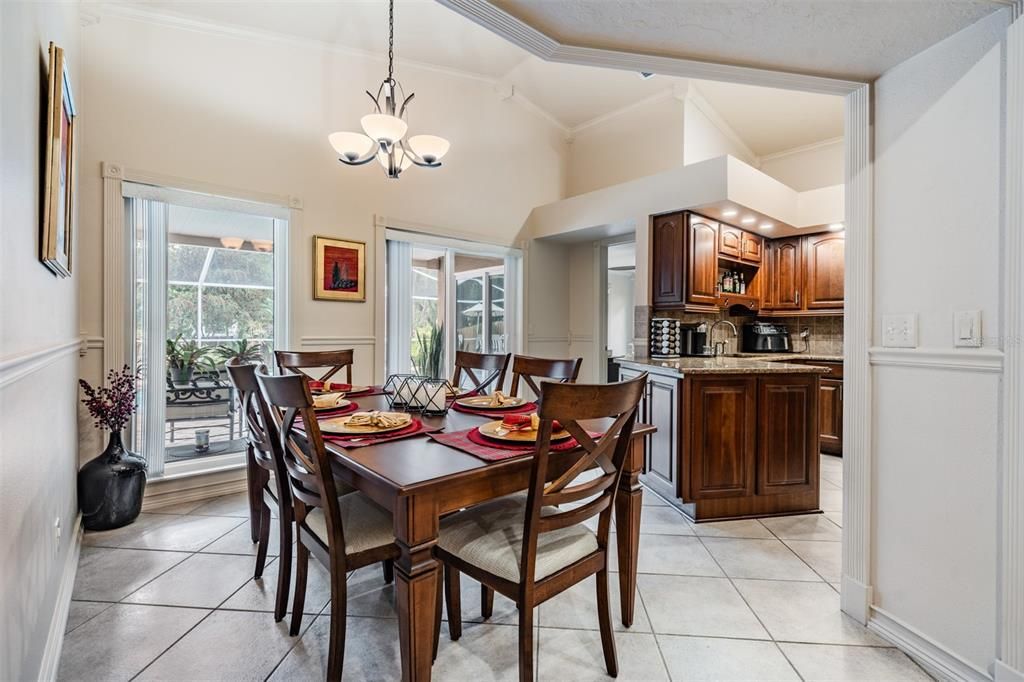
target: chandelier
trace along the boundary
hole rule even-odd
[[[405,96],[403,88],[393,75],[394,65],[394,0],[389,0],[389,30],[388,75],[382,83],[375,97],[368,89],[366,93],[374,103],[374,111],[362,117],[360,122],[364,132],[336,132],[329,135],[329,141],[339,156],[339,161],[347,165],[356,166],[367,163],[376,158],[386,171],[388,178],[396,178],[411,165],[433,168],[441,166],[440,159],[449,151],[450,143],[443,138],[432,135],[416,135],[405,139],[408,128],[406,110],[416,93]]]

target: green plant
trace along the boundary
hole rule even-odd
[[[412,361],[415,371],[421,375],[433,378],[440,378],[442,371],[444,341],[443,332],[443,325],[435,323],[430,324],[416,330],[417,351],[413,353]]]
[[[187,380],[195,369],[212,370],[216,368],[215,359],[217,348],[213,346],[201,346],[194,340],[185,340],[179,335],[173,339],[166,339],[166,354],[167,364],[176,380]]]
[[[240,363],[258,362],[263,358],[264,344],[251,342],[244,338],[239,340],[225,343],[217,347],[217,355],[221,365],[233,361]]]

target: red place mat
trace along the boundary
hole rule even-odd
[[[359,405],[353,402],[348,405],[343,407],[330,410],[317,411],[315,414],[318,421],[345,415],[353,413],[359,410]],[[301,427],[302,421],[301,416],[296,418],[296,425]]]
[[[489,462],[495,462],[525,455],[532,455],[536,449],[535,445],[516,445],[495,441],[484,436],[475,427],[470,429],[447,433],[437,433],[429,434],[430,438],[441,444],[457,449]],[[567,451],[578,447],[578,443],[573,437],[567,440],[551,444],[550,451],[554,452]],[[590,433],[595,437],[602,434],[596,433]]]
[[[496,417],[500,418],[504,415],[511,414],[526,414],[534,412],[538,409],[536,402],[529,402],[521,406],[515,407],[491,409],[477,409],[465,407],[453,402],[452,409],[464,413],[490,417]]]
[[[357,448],[410,437],[422,434],[427,435],[440,431],[442,427],[425,427],[419,419],[413,418],[410,425],[399,430],[375,436],[355,435],[322,434],[324,440],[347,448]]]

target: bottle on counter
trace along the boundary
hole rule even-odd
[[[733,281],[732,274],[729,270],[724,274],[723,287],[723,291],[727,293],[733,293]]]
[[[744,274],[741,272],[739,276],[739,289],[738,293],[742,294],[746,294],[746,286]]]

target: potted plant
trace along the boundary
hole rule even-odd
[[[215,370],[214,358],[216,354],[217,348],[213,346],[201,346],[194,340],[185,340],[179,335],[173,339],[166,339],[166,358],[172,382],[180,384],[188,383],[192,378],[193,373],[196,369]]]
[[[237,341],[229,342],[220,345],[217,350],[219,361],[223,364],[233,361],[236,363],[249,363],[258,362],[263,359],[264,347],[264,343],[253,343],[244,338]]]
[[[126,450],[122,441],[122,430],[136,409],[136,388],[140,372],[125,365],[120,371],[110,370],[107,376],[107,386],[94,387],[84,380],[79,381],[85,395],[80,401],[87,407],[96,427],[110,431],[107,448],[99,456],[85,464],[78,473],[78,501],[83,514],[83,525],[88,530],[106,530],[120,527],[133,522],[140,512],[146,481],[147,464],[142,458]]]
[[[416,330],[416,338],[418,350],[412,358],[412,363],[417,374],[432,378],[441,378],[443,358],[443,325],[431,322],[428,326]]]

